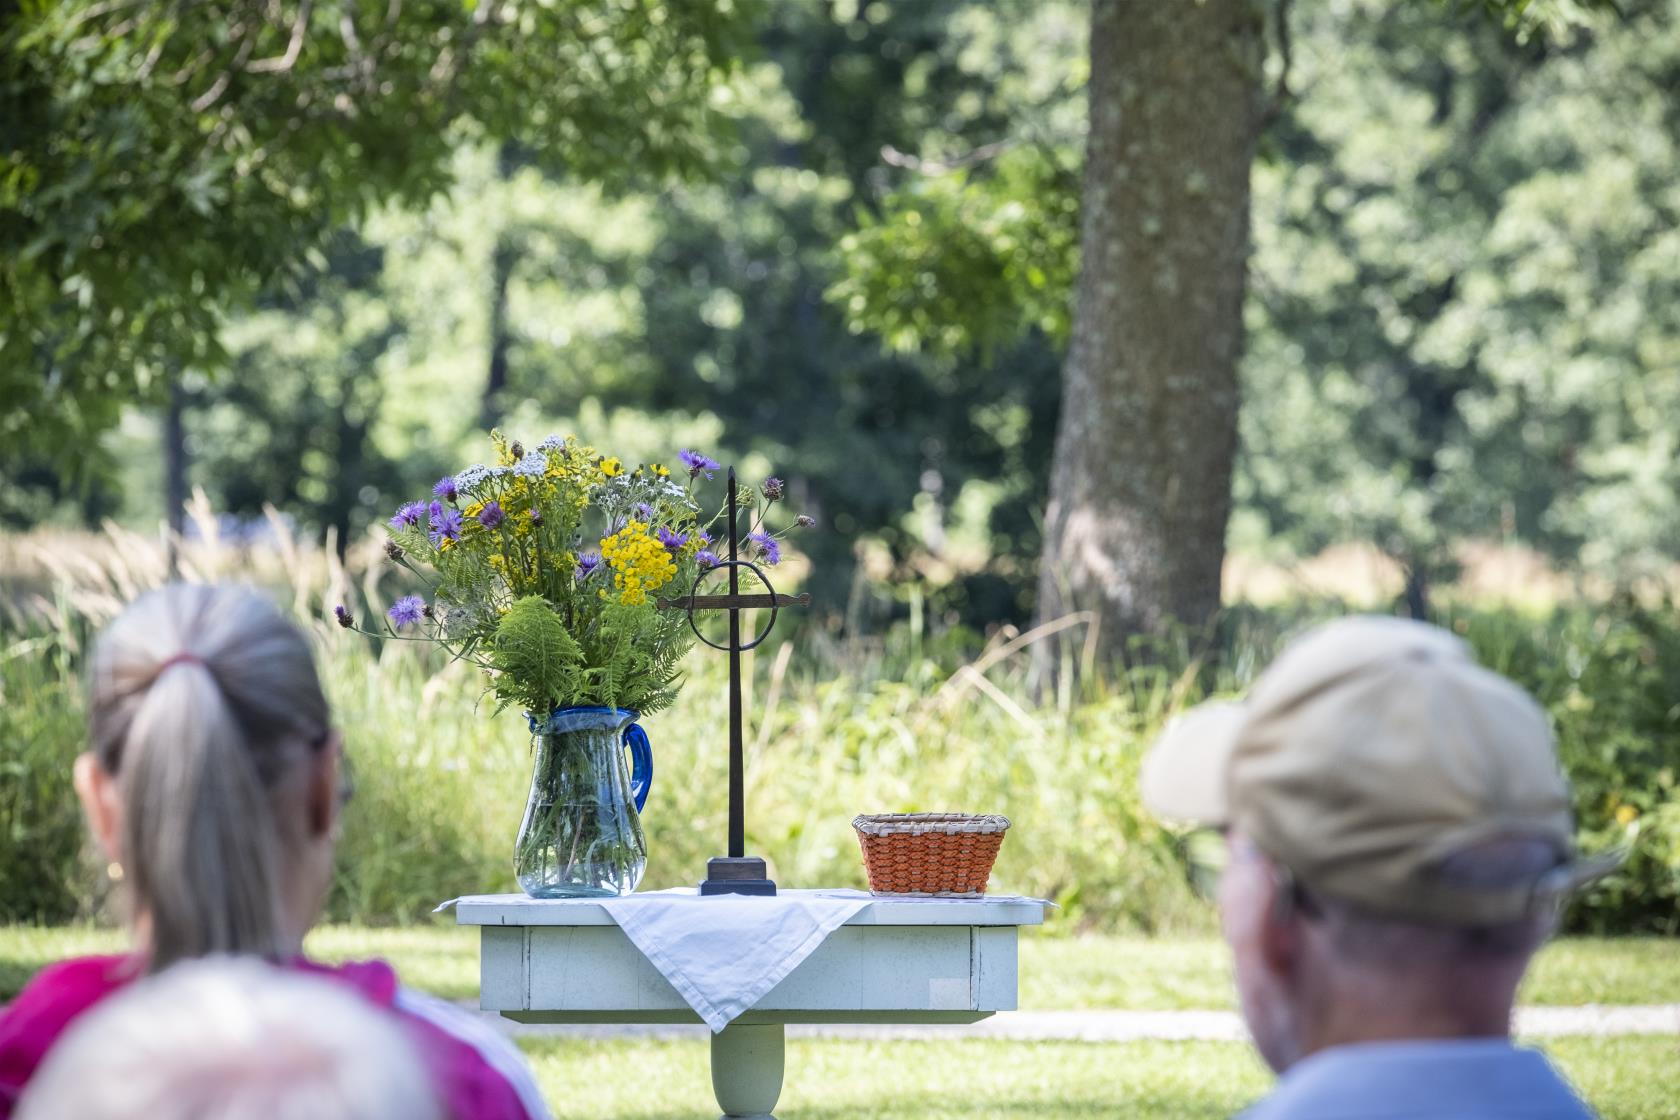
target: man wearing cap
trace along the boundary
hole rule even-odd
[[[1241,1009],[1262,1056],[1282,1076],[1273,1095],[1247,1113],[1247,1120],[1324,1120],[1521,1117],[1525,1120],[1590,1120],[1591,1113],[1541,1054],[1511,1044],[1510,1022],[1518,984],[1570,891],[1614,865],[1576,859],[1568,792],[1543,710],[1515,684],[1475,664],[1465,644],[1445,630],[1396,618],[1356,617],[1321,626],[1294,643],[1259,677],[1246,702],[1205,704],[1171,724],[1143,764],[1143,796],[1158,816],[1220,829],[1228,853],[1218,889],[1223,931],[1233,951]]]

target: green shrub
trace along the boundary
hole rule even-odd
[[[1161,931],[1209,927],[1211,914],[1189,889],[1180,842],[1143,811],[1136,786],[1140,755],[1170,713],[1209,694],[1241,691],[1295,629],[1332,611],[1305,607],[1288,611],[1244,609],[1227,612],[1207,650],[1187,641],[1164,643],[1032,701],[1027,650],[895,631],[878,643],[835,643],[812,624],[747,657],[747,846],[770,859],[782,884],[864,885],[851,817],[859,812],[951,809],[1004,812],[1014,820],[993,878],[993,887],[1057,900],[1055,927]],[[455,894],[513,890],[512,849],[529,781],[529,735],[519,712],[496,714],[475,671],[408,643],[378,643],[310,621],[356,780],[328,911],[333,920],[367,923],[410,922]],[[1575,782],[1582,840],[1592,851],[1627,844],[1633,853],[1622,870],[1586,894],[1572,912],[1572,927],[1597,932],[1675,932],[1680,906],[1680,814],[1674,795],[1680,755],[1680,630],[1671,614],[1620,604],[1571,607],[1540,618],[1509,611],[1453,610],[1446,619],[1490,665],[1536,692],[1556,722],[1564,765]],[[103,879],[81,856],[82,831],[68,777],[84,732],[70,639],[39,632],[8,637],[1,660],[0,920],[60,921],[89,912]],[[693,884],[725,843],[727,770],[724,658],[701,650],[688,660],[691,677],[674,708],[647,720],[656,773],[644,820],[651,850],[646,888]]]
[[[513,833],[523,801],[525,776],[521,770],[521,723],[511,714],[493,721],[494,700],[478,705],[483,686],[475,674],[438,656],[436,650],[392,642],[377,656],[364,638],[323,630],[319,663],[342,731],[355,794],[346,809],[328,914],[331,920],[375,924],[415,922],[443,900],[457,895],[517,890],[511,871]]]
[[[1529,688],[1546,706],[1557,731],[1561,761],[1573,784],[1579,838],[1589,852],[1625,847],[1629,858],[1619,870],[1584,893],[1571,910],[1570,928],[1595,933],[1680,933],[1680,745],[1680,626],[1670,603],[1656,611],[1626,600],[1604,608],[1571,607],[1540,620],[1509,613],[1463,611],[1449,622],[1473,644],[1484,663]]]
[[[87,914],[98,894],[90,863],[83,853],[84,832],[79,806],[72,787],[72,764],[84,741],[81,691],[63,645],[52,635],[7,639],[0,632],[0,922],[62,923]]]

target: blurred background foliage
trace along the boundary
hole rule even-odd
[[[1295,0],[1277,6],[1266,82],[1284,95],[1256,162],[1241,431],[1225,612],[1210,631],[1131,647],[1045,697],[1030,686],[1017,643],[1031,614],[1078,252],[1089,7],[1074,0],[574,0],[528,6],[407,1],[388,27],[385,4],[252,4],[248,29],[203,25],[217,7],[181,7],[183,25],[84,25],[55,16],[92,6],[0,3],[0,605],[0,917],[64,918],[92,899],[64,783],[81,734],[75,677],[89,629],[162,572],[167,388],[173,385],[187,482],[204,493],[190,537],[219,560],[199,571],[267,580],[316,621],[348,586],[370,611],[396,592],[368,530],[483,450],[488,425],[530,436],[569,431],[631,459],[691,446],[788,483],[790,509],[817,517],[798,571],[820,608],[756,658],[755,843],[801,881],[856,879],[850,810],[1005,806],[1017,822],[998,881],[1059,899],[1070,926],[1165,928],[1207,921],[1185,887],[1180,846],[1136,805],[1135,756],[1167,713],[1205,693],[1238,689],[1303,622],[1351,607],[1409,610],[1462,629],[1486,659],[1541,695],[1558,727],[1587,843],[1634,845],[1634,861],[1575,912],[1581,928],[1673,932],[1680,889],[1680,635],[1673,617],[1680,528],[1680,0],[1559,1]],[[504,881],[526,761],[517,722],[486,719],[473,680],[421,657],[358,645],[334,631],[321,647],[366,778],[333,913],[352,920],[408,920],[439,896]],[[670,732],[662,772],[704,775],[651,810],[655,886],[688,880],[716,834],[719,753]],[[673,729],[718,725],[717,665],[701,657]],[[287,58],[299,10],[320,49]],[[1063,659],[1089,659],[1077,624],[1058,636]],[[834,820],[809,815],[810,789],[833,790]]]
[[[1155,821],[1138,798],[1138,762],[1164,722],[1187,704],[1242,691],[1292,634],[1349,606],[1326,598],[1227,609],[1211,646],[1186,634],[1135,647],[1129,659],[1060,675],[1055,692],[1033,698],[1028,634],[929,630],[921,611],[882,635],[839,634],[815,622],[783,626],[745,661],[747,841],[786,883],[865,885],[851,817],[860,811],[1005,810],[1013,822],[992,886],[1056,900],[1052,931],[1209,931],[1212,908],[1191,889],[1190,842]],[[350,586],[362,590],[367,611],[388,605],[389,566],[379,548],[353,548],[347,569],[335,554],[273,525],[265,543],[214,541],[214,516],[205,508],[203,538],[180,555],[189,579],[253,579],[287,605],[312,637],[355,776],[328,917],[369,925],[420,921],[442,898],[513,889],[511,849],[529,781],[529,736],[514,712],[491,718],[494,703],[474,669],[415,643],[370,640],[338,628],[329,613]],[[1627,847],[1630,861],[1574,903],[1568,928],[1590,933],[1680,934],[1680,772],[1672,747],[1680,680],[1680,630],[1670,605],[1658,610],[1627,599],[1601,604],[1565,604],[1543,615],[1495,605],[1454,605],[1440,619],[1469,642],[1485,663],[1531,689],[1549,711],[1574,788],[1580,842],[1592,852]],[[114,529],[103,538],[32,533],[25,548],[2,558],[53,597],[24,596],[6,617],[7,644],[0,648],[0,710],[6,713],[7,748],[0,760],[0,923],[107,918],[105,866],[90,857],[70,784],[70,763],[85,741],[78,671],[89,637],[134,595],[166,578],[163,552],[156,540]],[[648,721],[657,778],[643,819],[649,838],[648,888],[690,885],[726,835],[727,725],[724,658],[695,655],[677,706]],[[1055,648],[1069,662],[1090,657],[1086,632],[1072,627]]]
[[[1087,13],[1081,2],[815,1],[752,8],[675,4],[657,25],[693,48],[657,107],[619,89],[654,79],[632,52],[576,97],[543,92],[577,116],[539,129],[510,104],[555,67],[546,63],[505,89],[490,82],[420,149],[393,148],[391,183],[358,182],[340,207],[316,207],[303,182],[290,205],[327,225],[238,230],[269,255],[242,268],[251,300],[175,324],[227,358],[179,369],[189,479],[229,514],[255,518],[268,503],[343,545],[396,502],[471,455],[485,426],[610,430],[631,455],[688,440],[786,473],[795,502],[832,530],[809,538],[824,601],[846,601],[859,556],[876,556],[899,615],[911,583],[947,618],[979,625],[1028,617],[1076,262]],[[1491,540],[1538,549],[1559,567],[1624,587],[1669,574],[1680,551],[1680,151],[1680,2],[1629,0],[1620,18],[1583,17],[1581,5],[1514,5],[1510,28],[1463,5],[1362,0],[1304,0],[1288,7],[1287,90],[1255,171],[1253,276],[1232,548],[1277,557],[1310,555],[1341,541],[1372,542],[1410,574],[1414,610],[1437,578],[1452,578],[1462,542]],[[6,524],[157,520],[163,498],[160,410],[134,405],[81,434],[62,431],[35,369],[11,360],[2,412],[37,438],[6,442],[0,512]],[[630,2],[556,9],[612,41],[650,32],[659,4]],[[56,231],[28,260],[99,254],[72,235],[88,223],[33,199],[30,228]],[[182,243],[219,232],[138,197],[140,237]],[[314,161],[357,139],[335,133],[292,155]],[[159,364],[113,355],[124,376],[160,377]],[[124,37],[100,65],[131,66]],[[416,145],[401,119],[380,136]],[[126,189],[94,164],[101,193]],[[27,343],[27,321],[4,333],[7,345]],[[84,354],[63,369],[107,370]],[[12,261],[12,285],[34,274]]]

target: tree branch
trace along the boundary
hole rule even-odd
[[[1274,7],[1275,34],[1280,62],[1280,67],[1275,84],[1261,117],[1261,129],[1267,128],[1279,118],[1292,97],[1289,80],[1292,63],[1292,40],[1290,28],[1290,11],[1292,0],[1276,0]]]
[[[138,6],[142,0],[107,0],[107,2],[100,3],[93,5],[82,12],[71,17],[65,30],[71,30],[85,23],[102,18],[111,13],[125,8]]]
[[[171,84],[179,86],[184,83],[200,70],[214,57],[215,52],[213,48],[206,48],[170,77]]]
[[[245,67],[248,72],[257,73],[282,73],[290,70],[295,64],[300,53],[303,40],[312,8],[313,0],[301,0],[286,52],[282,55],[258,60]]]
[[[1016,145],[1018,141],[1010,138],[977,147],[964,154],[947,161],[933,161],[900,151],[890,144],[882,147],[880,154],[882,161],[890,166],[904,168],[926,174],[938,175],[968,168],[991,159]]]
[[[225,91],[230,83],[234,72],[240,69],[254,47],[254,39],[245,35],[240,41],[240,46],[232,63],[224,69],[207,91],[190,104],[193,111],[202,113],[212,107]]]

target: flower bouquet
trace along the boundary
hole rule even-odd
[[[550,437],[529,450],[494,433],[495,465],[475,465],[436,483],[431,501],[405,503],[391,520],[387,554],[422,584],[426,593],[405,595],[390,606],[384,636],[434,642],[483,669],[499,706],[518,705],[527,713],[536,744],[532,788],[516,846],[515,868],[523,889],[537,897],[625,894],[635,889],[645,867],[646,848],[638,816],[652,776],[651,753],[637,720],[671,704],[680,686],[680,661],[695,639],[686,612],[658,610],[657,593],[681,594],[718,561],[710,534],[731,511],[703,509],[696,487],[719,469],[717,462],[692,450],[679,453],[680,473],[658,463],[630,467],[570,438]],[[768,531],[767,516],[784,489],[773,477],[757,491],[744,488],[742,506],[751,506],[747,557],[767,564],[779,563],[782,535]],[[337,618],[346,628],[359,629],[346,606],[337,607]],[[625,763],[626,746],[636,758],[633,773]]]

